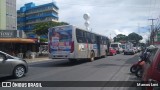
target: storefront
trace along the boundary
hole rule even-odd
[[[22,57],[22,58],[26,58],[27,57],[27,53],[30,52],[38,52],[39,50],[38,51],[39,46],[37,42],[39,40],[35,39],[29,39],[22,37],[24,38],[20,37],[21,36],[23,36],[19,34],[19,35],[17,35],[17,30],[0,30],[0,51],[2,51],[12,55]],[[20,36],[18,37],[16,36]]]

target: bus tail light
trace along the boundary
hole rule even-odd
[[[74,41],[72,41],[71,44],[71,49],[70,53],[73,53],[74,49]]]

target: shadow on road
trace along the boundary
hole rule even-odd
[[[85,63],[89,62],[88,61],[88,60],[83,59],[85,60],[80,60],[76,62],[70,62],[67,60],[53,61],[45,62],[32,64],[28,66],[32,67],[68,67],[78,65]]]

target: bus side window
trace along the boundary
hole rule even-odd
[[[102,35],[101,37],[101,41],[100,41],[102,45],[104,42]]]
[[[94,44],[97,44],[97,41],[95,33],[94,36]]]
[[[76,36],[84,37],[83,36],[83,31],[78,29],[76,29]]]
[[[104,43],[106,46],[107,42],[107,38],[104,37]]]
[[[87,37],[87,32],[85,31],[83,31],[83,43],[87,43],[88,42]]]
[[[77,42],[80,43],[84,43],[84,39],[85,40],[83,36],[84,36],[84,34],[82,30],[76,29],[76,34]]]
[[[87,32],[87,37],[88,43],[91,43],[91,33]]]
[[[77,37],[78,44],[79,43],[83,43],[83,38],[81,37]]]
[[[103,45],[105,44],[105,39],[106,38],[102,37]]]
[[[94,34],[92,32],[91,37],[91,42],[92,44],[96,44],[96,39]]]

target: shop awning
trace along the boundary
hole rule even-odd
[[[35,43],[35,40],[30,39],[18,38],[0,38],[0,43]]]

